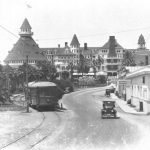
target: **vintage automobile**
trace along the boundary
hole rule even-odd
[[[105,94],[105,96],[110,97],[111,90],[110,89],[106,89]]]
[[[101,115],[102,119],[107,118],[113,118],[111,117],[116,118],[117,114],[117,112],[115,108],[115,101],[103,101],[103,107],[101,111]]]
[[[29,94],[30,104],[31,107],[39,109],[42,107],[46,107],[53,108],[59,107],[58,101],[60,100],[58,99],[61,99],[64,93],[55,83],[46,81],[40,81],[36,82],[32,82],[28,83]]]
[[[107,85],[107,89],[110,90],[110,93],[114,93],[116,88],[116,85],[112,83],[108,86]]]

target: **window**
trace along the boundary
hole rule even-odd
[[[148,56],[146,54],[145,59],[145,65],[148,65]]]
[[[143,84],[145,84],[145,76],[143,76]]]
[[[104,70],[104,66],[102,66],[102,70]]]

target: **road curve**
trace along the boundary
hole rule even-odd
[[[53,149],[57,150],[58,149],[78,149],[85,149],[87,150],[103,148],[109,149],[124,148],[132,146],[140,139],[140,132],[137,126],[122,118],[118,119],[101,119],[101,113],[100,115],[101,105],[101,101],[109,98],[104,97],[104,92],[103,88],[97,88],[95,89],[90,89],[73,93],[65,96],[63,99],[63,104],[67,109],[66,111],[68,115],[64,119],[63,117],[65,123],[60,132],[50,137],[45,141],[41,144],[37,145],[34,149],[50,150]],[[98,97],[95,93],[99,92],[100,94]],[[119,108],[116,109],[119,111],[121,116],[121,112]]]

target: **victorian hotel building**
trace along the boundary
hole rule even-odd
[[[65,70],[67,70],[67,66],[71,63],[76,66],[78,64],[79,60],[79,54],[82,53],[84,57],[85,58],[91,61],[94,59],[97,59],[99,55],[103,58],[104,62],[101,66],[97,66],[97,72],[105,72],[108,76],[115,77],[117,76],[117,69],[118,71],[120,65],[123,58],[123,54],[124,50],[122,46],[116,41],[115,36],[110,36],[107,42],[101,47],[88,47],[87,43],[84,43],[84,45],[82,48],[77,37],[75,33],[69,45],[67,41],[63,44],[65,45],[61,47],[59,43],[57,47],[50,48],[52,47],[46,48],[39,48],[38,44],[36,43],[32,37],[33,33],[31,31],[31,27],[26,17],[20,29],[20,34],[19,32],[20,37],[16,44],[15,43],[12,49],[8,54],[4,62],[9,65],[13,67],[18,67],[18,66],[23,64],[26,60],[26,56],[28,56],[28,63],[34,66],[35,65],[37,61],[47,60],[51,62],[51,63],[55,65],[58,71]]]

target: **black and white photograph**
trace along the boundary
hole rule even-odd
[[[0,0],[0,101],[0,150],[146,150],[150,149],[150,4],[149,0]]]

